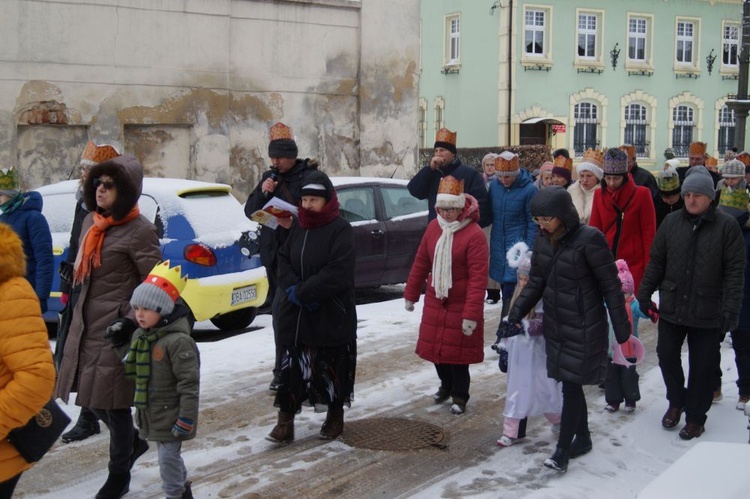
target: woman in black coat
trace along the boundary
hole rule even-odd
[[[583,385],[598,384],[603,377],[607,362],[608,334],[607,313],[611,320],[617,341],[624,344],[632,331],[626,310],[626,305],[614,258],[604,236],[598,229],[581,224],[569,193],[564,189],[552,186],[537,193],[531,203],[531,211],[534,221],[540,225],[542,237],[538,237],[534,246],[529,282],[515,302],[509,316],[509,322],[516,325],[542,298],[545,312],[543,322],[549,377],[561,381],[563,386],[563,404],[561,426],[556,451],[543,465],[561,472],[567,471],[568,459],[585,454],[592,449]]]
[[[356,363],[356,314],[354,290],[355,243],[353,231],[349,223],[339,215],[339,203],[329,178],[320,171],[310,172],[302,189],[299,216],[278,254],[278,286],[273,305],[274,328],[284,349],[279,386],[274,405],[280,409],[277,424],[266,439],[283,445],[294,440],[294,417],[306,399],[318,412],[327,409],[327,416],[319,434],[321,439],[334,439],[343,432],[343,406],[349,406],[352,398]]]

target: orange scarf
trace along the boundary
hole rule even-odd
[[[84,236],[77,255],[74,266],[74,284],[82,283],[85,278],[90,274],[93,268],[97,268],[101,266],[101,253],[107,229],[111,226],[117,226],[125,224],[139,216],[140,212],[137,204],[122,220],[115,220],[110,216],[106,217],[97,212],[93,212],[93,224],[88,230]]]

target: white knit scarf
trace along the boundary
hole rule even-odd
[[[436,244],[432,272],[432,278],[436,296],[440,300],[448,297],[448,293],[452,285],[452,255],[453,235],[468,225],[473,220],[468,217],[461,221],[446,222],[439,214],[437,220],[443,232]]]

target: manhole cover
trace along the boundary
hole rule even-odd
[[[366,418],[346,423],[344,432],[341,438],[344,443],[354,447],[378,450],[405,450],[418,449],[433,446],[445,449],[447,441],[446,436],[442,429],[432,424],[401,418]]]

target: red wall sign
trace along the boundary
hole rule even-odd
[[[551,127],[552,127],[552,131],[557,134],[566,132],[566,125],[562,124],[552,124]]]

